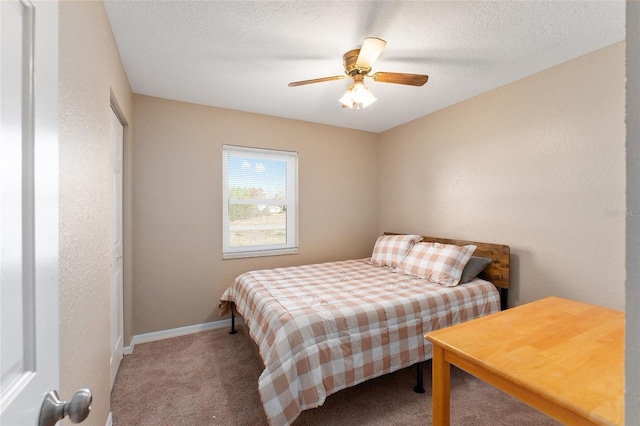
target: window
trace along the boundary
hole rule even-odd
[[[228,258],[273,255],[297,253],[297,152],[292,152],[223,145],[223,258]]]

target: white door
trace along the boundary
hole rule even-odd
[[[111,109],[111,227],[111,355],[110,363],[111,367],[111,388],[113,386],[118,369],[123,356],[123,241],[123,209],[122,205],[123,183],[123,127],[113,110]]]
[[[53,1],[0,0],[0,250],[1,352],[0,425],[36,425],[45,393],[57,388],[59,383],[58,280],[58,3]]]

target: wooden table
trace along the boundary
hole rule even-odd
[[[433,426],[450,425],[450,365],[453,364],[528,404],[565,424],[624,424],[624,312],[609,309],[555,297],[551,297],[484,317],[428,333],[424,337],[433,343]]]

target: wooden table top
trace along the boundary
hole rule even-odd
[[[553,403],[581,414],[600,424],[623,424],[624,406],[624,312],[555,297],[550,297],[484,317],[429,333],[425,337],[434,343],[470,362],[479,363],[493,374],[531,390],[550,399]]]

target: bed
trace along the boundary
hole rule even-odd
[[[378,239],[370,258],[247,272],[239,276],[221,297],[221,314],[241,314],[265,366],[259,380],[258,386],[266,416],[271,425],[290,425],[302,411],[322,405],[328,395],[362,382],[415,364],[418,368],[418,383],[413,390],[422,391],[422,364],[432,356],[432,346],[423,337],[427,332],[492,313],[505,307],[509,282],[509,247],[504,245],[388,233]],[[433,247],[454,247],[459,263],[469,264],[471,258],[489,258],[492,262],[466,283],[457,283],[456,273],[420,276],[421,259],[414,259],[420,250],[434,250]],[[380,240],[395,241],[384,246]]]

